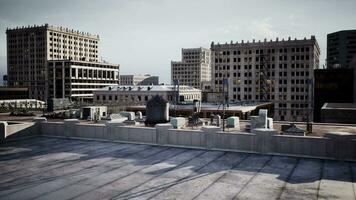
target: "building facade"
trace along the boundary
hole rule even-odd
[[[310,39],[294,40],[289,39],[279,41],[278,38],[274,41],[258,41],[235,43],[215,44],[211,43],[212,61],[212,86],[213,92],[222,96],[223,86],[225,82],[228,93],[228,98],[230,102],[239,102],[268,101],[274,103],[274,120],[281,120],[304,121],[302,120],[312,119],[313,113],[313,85],[313,70],[319,68],[319,60],[320,50],[317,41],[313,35]]]
[[[327,37],[327,68],[356,68],[356,30],[343,30],[345,31],[340,31],[328,34]]]
[[[204,89],[210,86],[211,78],[211,52],[209,49],[201,48],[191,48],[187,49],[182,49],[182,61],[171,61],[171,75],[172,85],[176,80],[180,84],[194,87],[198,89]]]
[[[177,87],[170,85],[147,85],[137,86],[133,85],[129,86],[119,85],[117,86],[109,86],[99,90],[94,91],[94,103],[97,104],[108,105],[113,104],[121,106],[146,105],[147,101],[156,95],[162,96],[163,98],[172,103],[177,101],[186,102],[192,102],[195,100],[201,101],[201,90],[195,88],[190,86],[179,86],[179,90]],[[178,92],[178,98],[176,97]]]
[[[158,85],[159,83],[159,77],[157,76],[152,76],[148,74],[144,75],[120,75],[120,85]]]
[[[92,62],[99,62],[98,54],[99,36],[73,30],[68,28],[51,26],[47,24],[40,26],[36,26],[18,27],[6,30],[7,38],[7,60],[8,86],[25,87],[29,88],[29,92],[30,98],[45,100],[48,98],[47,90],[48,86],[48,80],[47,61],[50,60],[69,59],[74,60],[80,60]]]
[[[93,91],[100,89],[107,86],[116,86],[119,82],[119,65],[115,64],[104,63],[84,61],[60,60],[52,60],[48,62],[48,71],[49,87],[48,89],[50,98],[68,98],[74,101],[86,101],[91,102],[93,99]]]
[[[314,92],[314,122],[321,122],[321,110],[325,103],[355,103],[356,99],[356,78],[355,80],[356,74],[355,69],[349,68],[330,68],[328,69],[320,69],[314,70],[314,77],[315,81]]]

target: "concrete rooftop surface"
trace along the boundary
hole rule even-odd
[[[355,189],[356,163],[350,162],[254,154],[167,147],[82,140],[52,138],[48,137],[35,137],[27,139],[12,141],[0,145],[0,199],[81,199],[85,200],[94,199],[355,199]]]

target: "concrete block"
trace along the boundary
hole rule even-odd
[[[127,120],[123,122],[124,124],[130,126],[134,126],[139,125],[139,122],[138,122],[131,120]]]
[[[130,112],[122,111],[124,112],[120,112],[119,114],[125,117],[127,117],[128,120],[131,121],[135,120],[135,113],[134,112]]]
[[[267,128],[269,129],[273,129],[273,118],[267,118]]]
[[[215,139],[214,138],[215,134],[217,134],[217,132],[221,131],[221,128],[220,127],[212,126],[203,126],[202,129],[203,133],[206,134],[206,142],[205,147],[208,149],[214,148],[216,143]]]
[[[106,130],[106,134],[108,138],[106,139],[113,140],[118,138],[115,138],[115,134],[116,128],[117,126],[121,126],[125,125],[123,123],[119,121],[117,121],[113,120],[115,121],[110,120],[112,121],[107,121],[105,124]]]
[[[107,139],[105,140],[109,139],[108,135],[107,134],[107,130],[105,126],[94,126],[92,127],[95,131],[95,138],[100,139]]]
[[[129,132],[127,128],[128,127],[121,126],[123,127],[119,127],[119,137],[118,137],[120,141],[129,141]]]
[[[191,131],[181,131],[183,132],[178,132],[178,133],[177,137],[178,135],[177,141],[178,139],[178,145],[187,146],[191,146],[192,144],[191,139],[191,135],[192,135]]]
[[[177,145],[178,143],[177,139],[179,132],[178,134],[176,130],[174,130],[170,129],[172,130],[168,130],[168,144],[173,145]]]
[[[139,111],[136,113],[137,117],[138,120],[142,120],[143,119],[142,112]]]
[[[34,134],[38,135],[42,134],[42,127],[41,123],[43,122],[47,122],[47,119],[44,117],[37,117],[33,119],[33,121],[35,124],[33,128],[34,133],[35,132]]]
[[[161,145],[168,144],[168,130],[173,128],[172,124],[168,123],[164,124],[157,124],[155,125],[156,131],[156,143],[159,144],[163,144]]]
[[[334,148],[330,150],[333,157],[333,158],[341,160],[354,158],[356,153],[356,149],[354,146],[356,142],[353,141],[356,139],[356,134],[345,132],[329,132],[325,134],[325,137],[331,139]]]
[[[75,134],[76,129],[75,128],[76,124],[79,124],[79,120],[77,119],[65,119],[64,122],[64,136],[69,137],[73,137]]]
[[[119,114],[111,114],[109,117],[110,121],[121,122],[122,122],[128,119],[128,118],[123,116]]]
[[[227,119],[227,127],[230,128],[241,130],[240,129],[239,117],[230,117],[228,118]]]
[[[305,136],[305,130],[298,127],[294,124],[289,124],[291,125],[287,125],[289,126],[284,128],[285,129],[283,133],[285,135],[292,135],[301,136]]]
[[[195,147],[204,147],[206,146],[202,146],[201,140],[202,134],[201,132],[192,132],[191,139],[191,145]]]
[[[172,124],[173,128],[178,129],[180,129],[184,127],[186,123],[186,119],[182,117],[175,117],[170,119],[170,123]]]
[[[58,136],[65,136],[66,133],[65,132],[64,123],[55,123],[54,126],[54,134]]]
[[[273,135],[277,135],[278,133],[276,130],[263,128],[257,128],[259,129],[254,129],[253,128],[252,133],[256,134],[255,141],[255,146],[256,144],[255,150],[260,153],[270,153],[274,151],[274,145],[273,141],[274,141],[272,137]]]
[[[35,117],[33,120],[33,122],[37,123],[46,122],[47,122],[47,119],[44,117]]]
[[[8,124],[8,123],[4,121],[0,121],[0,143],[3,143],[5,141],[6,135],[6,131]]]

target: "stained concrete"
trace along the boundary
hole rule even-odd
[[[348,162],[255,154],[200,150],[191,149],[93,141],[64,139],[44,137],[25,139],[6,143],[0,145],[0,199],[125,199],[355,199],[355,181],[356,163]]]

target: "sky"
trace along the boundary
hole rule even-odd
[[[99,35],[100,39],[99,51],[103,59],[111,63],[120,64],[120,74],[148,74],[160,76],[160,82],[170,83],[170,61],[181,60],[181,48],[210,47],[211,41],[223,43],[233,41],[246,41],[270,39],[295,38],[301,39],[315,35],[321,49],[321,67],[324,63],[326,51],[326,37],[328,33],[341,30],[356,29],[356,0],[247,0],[118,0],[0,0],[0,75],[6,74],[6,27],[12,28],[17,26],[40,25],[47,23],[51,25],[62,26]]]

